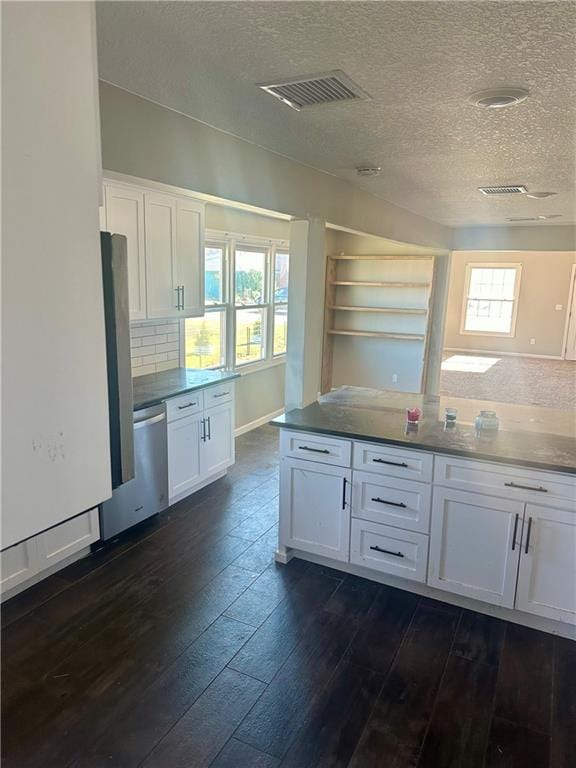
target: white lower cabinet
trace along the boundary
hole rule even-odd
[[[422,583],[441,591],[546,619],[576,625],[576,478],[572,475],[524,468],[493,462],[441,455],[293,430],[281,431],[280,508],[280,547],[327,557],[335,562],[348,562],[378,574],[386,574]],[[281,559],[289,554],[281,550]]]
[[[182,498],[199,484],[202,474],[200,454],[201,436],[201,429],[203,417],[201,413],[173,421],[167,426],[168,454],[169,498],[171,503],[178,498]]]
[[[349,503],[351,476],[350,469],[315,462],[283,457],[280,466],[280,492],[281,496],[280,539],[282,546],[298,548],[303,551],[326,556],[336,560],[348,562],[349,556],[350,526],[350,508]]]
[[[230,384],[224,389],[216,387],[188,395],[180,396],[167,401],[169,500],[171,504],[179,501],[213,480],[234,463],[234,386]],[[223,403],[212,407],[214,393],[222,396],[214,402]]]
[[[208,409],[204,413],[204,436],[201,453],[203,475],[211,475],[221,472],[234,463],[234,433],[233,410],[229,403],[221,406]]]
[[[352,518],[351,535],[350,562],[382,572],[420,582],[425,582],[426,578],[428,554],[428,536],[423,534]]]
[[[7,593],[20,585],[32,580],[45,571],[87,548],[100,538],[98,509],[94,509],[69,520],[0,553],[1,569],[1,593]]]
[[[433,587],[504,607],[513,608],[514,604],[524,506],[521,502],[487,496],[480,494],[434,487],[432,508],[428,584]]]
[[[516,608],[523,611],[559,621],[576,624],[576,516],[574,512],[533,504],[526,504],[524,531],[521,553],[516,600]]]

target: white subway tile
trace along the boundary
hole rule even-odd
[[[131,364],[132,368],[140,366],[143,364],[143,358],[139,356],[137,357],[132,357],[131,360]]]
[[[156,370],[159,371],[169,370],[174,368],[178,366],[173,362],[175,361],[165,361],[167,362],[157,363],[156,366]]]
[[[175,351],[167,352],[168,360],[177,361],[179,358],[179,350]]]
[[[141,367],[137,369],[136,370],[134,375],[139,376],[147,374],[156,372],[156,367],[153,363],[152,365],[146,365]]]
[[[161,353],[159,354],[155,354],[153,358],[151,359],[156,363],[158,363],[167,361],[168,357],[167,353]]]
[[[137,337],[135,338],[131,338],[131,347],[134,348],[140,347],[142,344],[142,339],[141,337]]]
[[[180,339],[180,334],[179,332],[177,333],[171,333],[167,334],[167,340],[168,342],[179,341]]]
[[[177,323],[167,323],[163,326],[163,330],[160,332],[171,333],[178,333],[179,331],[179,324]]]

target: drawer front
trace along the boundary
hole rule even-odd
[[[432,485],[393,478],[380,477],[369,473],[355,471],[353,479],[353,492],[352,513],[353,517],[418,532],[429,533],[429,528]]]
[[[282,456],[290,457],[346,467],[351,467],[351,442],[344,440],[323,435],[287,430],[282,430],[280,437],[280,447]]]
[[[350,562],[371,569],[419,582],[426,582],[428,551],[428,536],[423,534],[399,529],[357,519],[352,519],[351,528],[351,541]]]
[[[225,383],[225,384],[214,386],[204,390],[204,406],[206,409],[224,404],[232,401],[234,396],[234,383]]]
[[[576,477],[511,466],[445,456],[435,456],[434,483],[447,487],[496,495],[501,497],[529,501],[533,501],[576,510]]]
[[[373,444],[355,441],[353,451],[353,468],[408,480],[414,480],[431,483],[433,466],[433,455],[422,451],[412,451],[385,445]]]
[[[167,400],[166,403],[167,421],[170,422],[186,417],[203,410],[203,391],[196,391]]]

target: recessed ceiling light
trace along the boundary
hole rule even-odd
[[[357,175],[364,177],[372,177],[379,176],[381,172],[382,168],[379,166],[361,166],[356,168]]]
[[[530,192],[526,194],[527,197],[535,199],[544,199],[553,196],[557,194],[556,192]]]
[[[529,93],[526,89],[518,88],[499,88],[495,89],[490,89],[474,93],[468,97],[468,102],[476,106],[491,109],[498,109],[517,105],[523,101],[528,97]]]

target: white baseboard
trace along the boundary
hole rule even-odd
[[[442,352],[453,352],[474,355],[497,356],[531,358],[540,359],[561,360],[565,359],[560,355],[546,355],[525,353],[513,352],[494,351],[463,348],[456,348],[446,347]]]
[[[284,408],[275,411],[246,424],[243,425],[235,429],[235,437],[239,436],[255,429],[265,424],[274,418],[284,413]]]

